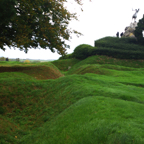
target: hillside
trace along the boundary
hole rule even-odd
[[[144,128],[143,121],[144,117],[143,113],[144,105],[144,60],[126,59],[121,59],[100,55],[94,55],[82,60],[73,58],[71,59],[64,59],[51,62],[35,63],[30,63],[26,64],[18,62],[0,62],[0,130],[1,128],[0,139],[1,144],[144,144]]]
[[[41,80],[44,79],[42,80],[49,79],[55,79],[60,77],[64,75],[59,71],[59,69],[50,63],[48,62],[43,62],[42,64],[40,63],[36,64],[34,63],[28,64],[30,63],[26,64],[22,63],[22,64],[19,62],[12,62],[11,66],[9,62],[0,62],[0,73],[8,72],[8,74],[9,76],[9,73],[14,72],[19,72],[24,73],[37,79]]]

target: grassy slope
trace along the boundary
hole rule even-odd
[[[76,143],[80,144],[85,143],[117,143],[144,143],[143,126],[143,107],[144,99],[143,92],[144,94],[143,70],[144,66],[143,61],[130,61],[114,59],[103,56],[92,56],[76,64],[67,72],[65,77],[53,80],[38,80],[25,74],[21,76],[21,73],[15,73],[6,78],[8,74],[7,72],[4,79],[4,73],[0,73],[0,91],[2,98],[1,104],[4,111],[0,118],[1,123],[3,123],[2,128],[2,134],[0,137],[3,141],[3,143],[7,141],[10,143],[18,142],[23,143],[57,143]],[[61,66],[63,67],[64,61],[58,61],[63,63]],[[17,75],[18,79],[13,75]],[[31,131],[36,130],[36,133]],[[97,73],[98,69],[100,73]],[[82,74],[84,75],[77,75]]]
[[[37,63],[29,63],[13,62],[0,62],[0,73],[7,72],[19,72],[24,73],[35,78],[39,80],[51,79],[55,79],[60,77],[63,76],[63,75],[56,66],[49,62]]]
[[[49,62],[39,63],[31,63],[9,62],[0,62],[0,115],[0,127],[1,131],[0,138],[0,142],[1,140],[3,144],[7,141],[11,143],[14,143],[16,139],[15,136],[19,136],[20,137],[26,134],[27,133],[26,131],[30,129],[34,124],[32,123],[35,123],[35,119],[39,116],[39,118],[41,113],[40,113],[36,116],[35,116],[37,111],[39,111],[37,107],[43,108],[43,106],[41,102],[39,104],[35,104],[40,98],[43,94],[41,90],[38,89],[42,89],[40,85],[44,86],[45,85],[41,82],[40,82],[36,80],[47,79],[54,79],[63,76],[63,75],[59,70],[59,69]],[[32,113],[35,112],[35,114]],[[46,92],[46,87],[45,90]]]
[[[63,60],[56,60],[52,62],[52,63],[62,71],[68,71],[68,67],[72,67],[77,63],[81,61],[77,59],[65,59]]]
[[[78,69],[84,65],[86,65],[90,64],[91,67],[91,64],[100,64],[100,67],[113,69],[122,70],[130,70],[132,69],[133,71],[133,68],[144,68],[144,60],[123,60],[109,57],[105,56],[90,56],[92,57],[87,57],[89,58],[82,60],[84,61],[81,61],[73,66],[68,72],[68,74],[72,74],[76,72]]]
[[[144,118],[143,111],[139,110],[144,108],[144,106],[136,103],[113,99],[114,98],[108,98],[101,96],[93,96],[91,97],[87,97],[80,100],[60,114],[55,120],[45,124],[43,128],[39,129],[39,132],[35,132],[29,139],[29,136],[25,142],[25,144],[28,140],[30,144],[31,143],[44,144],[44,143],[53,144],[59,143],[60,144],[74,144],[72,143],[80,144],[111,143],[116,144],[133,143],[142,144],[144,141],[140,138],[144,137],[144,133],[143,118]]]

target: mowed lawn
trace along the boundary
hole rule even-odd
[[[1,112],[0,119],[0,125],[2,130],[0,136],[1,143],[42,144],[132,144],[130,143],[139,144],[144,144],[144,73],[144,64],[143,60],[123,60],[102,56],[93,56],[82,61],[73,59],[65,60],[59,60],[49,63],[45,63],[37,64],[37,68],[43,66],[44,72],[40,71],[41,75],[45,75],[45,79],[36,78],[39,72],[35,71],[33,75],[31,70],[26,69],[26,70],[15,72],[4,72],[0,73],[0,96],[1,100],[0,111]],[[48,69],[52,68],[59,75],[57,79],[48,78],[49,73]],[[69,70],[68,67],[72,67]]]

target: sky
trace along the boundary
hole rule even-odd
[[[67,49],[67,53],[72,53],[73,51],[78,45],[83,44],[88,44],[94,46],[94,41],[107,36],[115,36],[118,31],[119,33],[124,32],[125,27],[129,26],[132,21],[132,17],[135,12],[136,11],[131,11],[139,8],[140,9],[138,13],[136,21],[138,22],[143,16],[144,12],[144,7],[143,9],[144,1],[142,0],[92,0],[92,2],[89,2],[89,0],[82,0],[84,1],[83,6],[83,12],[81,11],[79,7],[74,1],[75,0],[67,0],[70,2],[66,4],[66,5],[69,11],[77,13],[79,21],[71,21],[69,27],[70,27],[82,33],[84,35],[80,37],[79,38],[74,35],[72,35],[72,39],[66,43],[70,45],[70,49]],[[25,59],[40,59],[44,60],[51,59],[57,59],[62,56],[58,54],[56,53],[52,53],[48,48],[47,50],[41,49],[30,49],[27,54],[23,51],[20,51],[17,47],[15,50],[12,48],[6,48],[6,51],[0,50],[0,57],[16,58]]]

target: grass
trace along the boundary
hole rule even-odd
[[[0,126],[1,130],[0,139],[1,143],[18,144],[52,144],[92,144],[96,143],[101,144],[143,144],[144,142],[143,120],[144,96],[144,84],[143,80],[144,68],[143,60],[123,60],[102,56],[93,56],[81,61],[76,59],[62,60],[58,60],[53,62],[35,63],[26,64],[20,63],[10,63],[6,62],[0,63],[0,100]],[[52,73],[53,74],[58,76],[53,79]],[[71,66],[69,70],[66,67]],[[43,75],[42,79],[39,75]],[[62,73],[66,74],[64,77]]]
[[[77,59],[65,59],[63,60],[56,60],[52,62],[54,65],[62,71],[68,71],[70,66],[70,69],[72,67],[77,63],[81,61]]]
[[[6,62],[2,62],[2,65],[0,62],[0,73],[5,72],[21,72],[33,77],[34,78],[41,80],[50,79],[55,79],[60,77],[63,76],[63,75],[56,66],[49,62],[37,63],[27,63],[29,64],[25,63],[15,62],[10,63]],[[7,74],[6,75],[7,77]]]
[[[57,116],[55,120],[45,124],[43,128],[39,129],[39,133],[35,132],[29,137],[27,139],[31,143],[56,143],[65,144],[69,143],[71,144],[76,143],[81,144],[108,143],[118,144],[129,143],[140,143],[144,142],[139,140],[142,137],[144,137],[144,132],[142,124],[143,124],[143,112],[136,113],[140,110],[144,108],[144,106],[136,103],[131,102],[127,102],[122,100],[117,101],[116,99],[103,97],[104,96],[94,96],[88,97],[82,99],[78,101],[63,112],[58,116]],[[26,139],[25,141],[26,144]]]

